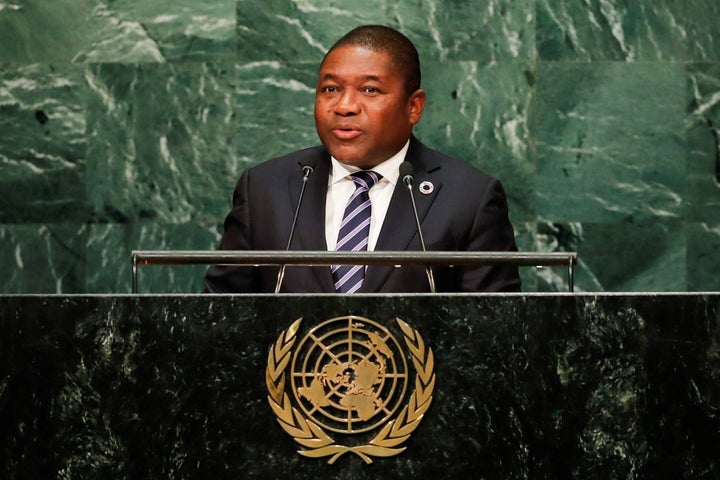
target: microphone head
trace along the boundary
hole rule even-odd
[[[308,175],[313,172],[317,159],[315,156],[307,156],[298,161],[298,163],[302,168],[304,175]]]
[[[413,174],[412,176],[414,170],[412,164],[408,161],[403,161],[399,167],[399,174],[403,181],[409,186],[410,186],[413,180]]]

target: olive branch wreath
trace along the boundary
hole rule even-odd
[[[432,394],[435,383],[433,350],[425,347],[422,337],[406,323],[397,317],[396,320],[402,331],[416,370],[415,389],[408,402],[395,419],[387,423],[368,444],[351,447],[337,444],[319,425],[303,416],[292,404],[285,390],[285,371],[290,361],[292,350],[302,318],[298,318],[287,330],[282,332],[268,354],[268,362],[266,370],[266,382],[269,393],[268,400],[282,428],[306,449],[297,451],[303,456],[317,458],[331,456],[327,463],[332,464],[342,455],[349,452],[355,453],[367,463],[372,463],[372,457],[387,457],[396,455],[404,451],[406,447],[396,448],[406,441],[419,424],[432,401]]]

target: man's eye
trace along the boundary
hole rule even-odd
[[[331,86],[326,86],[323,90],[328,93],[334,93],[338,91],[337,87]]]
[[[378,89],[374,87],[365,87],[364,90],[367,93],[372,93],[370,94],[378,93]]]

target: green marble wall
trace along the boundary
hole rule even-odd
[[[720,29],[718,0],[453,0],[413,0],[352,2],[325,0],[157,0],[1,0],[0,5],[0,271],[0,292],[129,292],[131,249],[214,249],[234,184],[243,168],[278,154],[317,143],[312,118],[313,81],[320,57],[338,36],[360,23],[384,23],[399,28],[414,40],[421,54],[429,105],[416,133],[424,142],[478,165],[502,179],[507,189],[520,248],[529,251],[577,251],[581,260],[576,279],[578,291],[720,290]],[[140,276],[143,291],[199,291],[203,267],[145,267]],[[563,270],[523,270],[525,291],[566,289]]]

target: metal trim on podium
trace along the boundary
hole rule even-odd
[[[381,265],[404,266],[411,265],[420,266],[511,265],[535,267],[552,267],[567,266],[569,292],[574,292],[574,267],[577,262],[577,252],[556,252],[546,253],[524,252],[479,252],[419,251],[381,251],[359,252],[324,251],[245,251],[241,250],[205,251],[182,250],[170,251],[133,250],[131,254],[132,272],[132,292],[137,294],[137,265],[215,265],[238,266],[242,265],[263,266],[326,266],[339,264],[350,265]]]

